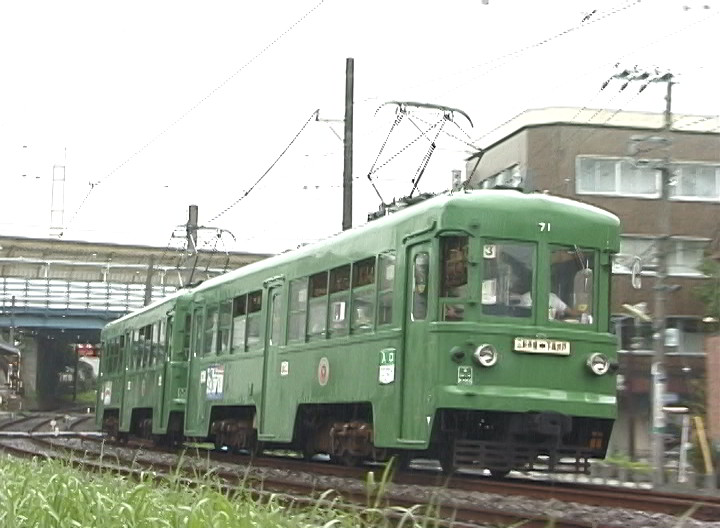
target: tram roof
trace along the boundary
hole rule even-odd
[[[566,208],[591,220],[604,223],[611,228],[617,229],[621,223],[618,217],[609,211],[586,203],[542,193],[525,193],[518,190],[494,189],[490,190],[470,190],[444,194],[433,197],[347,231],[341,232],[326,239],[294,249],[205,281],[192,291],[198,292],[206,290],[235,278],[245,276],[264,269],[289,263],[295,260],[327,254],[339,245],[350,244],[363,237],[379,237],[382,232],[393,232],[394,228],[415,218],[421,219],[430,214],[440,217],[440,211],[451,208],[472,207],[475,211],[480,205],[485,216],[490,213],[494,216],[505,214],[509,217],[516,217],[520,211],[560,210]]]

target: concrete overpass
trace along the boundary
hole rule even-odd
[[[198,282],[262,259],[268,255],[237,252],[223,253],[208,251],[189,252],[172,248],[62,240],[0,236],[0,341],[22,352],[22,378],[27,397],[42,401],[56,386],[57,374],[73,358],[72,345],[78,343],[97,343],[100,329],[108,322],[191,283]]]

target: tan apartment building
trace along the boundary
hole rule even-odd
[[[613,441],[615,451],[642,457],[649,450],[650,368],[653,347],[651,324],[637,316],[638,310],[652,317],[656,265],[656,239],[661,233],[662,215],[669,215],[668,284],[678,288],[667,296],[666,366],[668,371],[667,404],[691,405],[702,400],[706,373],[707,336],[718,331],[718,323],[708,319],[697,294],[697,288],[718,287],[701,272],[700,266],[708,253],[720,255],[720,121],[717,116],[674,115],[671,131],[663,133],[663,114],[571,108],[548,108],[526,111],[474,143],[482,148],[467,161],[466,171],[470,187],[516,187],[568,197],[601,207],[619,215],[623,226],[621,253],[642,257],[642,289],[632,289],[630,282],[630,260],[618,259],[613,267],[612,313],[621,353],[621,368],[618,386],[620,416]],[[657,166],[668,159],[673,176],[669,200],[661,200],[661,176]],[[710,425],[713,439],[720,443],[720,400],[717,415]],[[719,369],[716,384],[720,385]]]

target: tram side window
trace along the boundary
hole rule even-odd
[[[327,328],[327,312],[328,272],[321,272],[310,277],[310,292],[308,322],[308,334],[309,338],[317,338],[325,335]]]
[[[230,338],[233,321],[232,315],[233,313],[233,304],[231,300],[222,302],[220,305],[218,338],[217,343],[218,346],[217,351],[218,354],[224,354],[228,352],[230,347]]]
[[[165,357],[174,359],[174,351],[172,339],[174,321],[174,317],[170,314],[165,321],[164,326],[163,337],[163,341],[165,353]]]
[[[353,332],[362,331],[368,331],[372,329],[375,313],[375,269],[376,259],[374,257],[353,263],[352,290],[352,313],[351,328]]]
[[[552,245],[550,249],[550,296],[548,304],[548,320],[564,320],[568,322],[586,324],[592,324],[594,317],[593,308],[594,304],[593,299],[594,273],[596,254],[595,250],[581,249],[575,246],[566,246]]]
[[[483,272],[481,300],[484,314],[509,317],[531,317],[531,304],[527,301],[531,295],[533,281],[535,245],[531,243],[508,241],[492,241],[486,240],[483,246]]]
[[[204,323],[203,312],[203,308],[199,307],[193,311],[192,324],[192,344],[191,348],[193,357],[201,353],[202,349]]]
[[[388,252],[379,255],[378,260],[378,325],[384,325],[392,323],[393,295],[393,290],[395,275],[395,268],[396,258],[394,252]]]
[[[157,343],[157,351],[156,355],[157,361],[161,363],[165,360],[167,352],[166,339],[166,319],[161,319],[157,324],[158,331],[156,335]]]
[[[277,346],[281,344],[284,315],[282,309],[282,292],[278,290],[272,290],[270,301],[270,321],[271,323],[269,345],[273,346]]]
[[[308,285],[308,279],[305,278],[291,281],[289,289],[290,295],[288,341],[304,341],[306,332]]]
[[[429,254],[426,252],[421,252],[415,255],[413,262],[413,283],[412,306],[412,321],[426,320],[428,308],[429,265]]]
[[[182,351],[177,355],[180,357],[176,358],[181,361],[187,361],[190,356],[191,340],[192,336],[191,332],[192,324],[192,318],[190,314],[186,314],[185,318],[185,322],[183,330],[183,336]],[[170,336],[172,336],[172,332],[171,330]]]
[[[102,374],[106,375],[114,372],[113,366],[114,364],[114,355],[115,339],[109,340],[102,343],[103,347],[101,353],[101,376]]]
[[[447,321],[462,321],[465,316],[465,302],[454,302],[455,299],[459,301],[466,301],[468,297],[468,236],[449,236],[442,239],[442,270],[441,297],[447,299],[442,302],[442,311],[443,319]],[[453,302],[449,302],[452,297]]]
[[[262,344],[260,336],[261,322],[262,298],[262,291],[257,291],[249,294],[248,295],[247,336],[247,349],[252,350],[262,348]]]
[[[136,370],[140,369],[142,361],[143,348],[139,329],[137,329],[132,332],[131,360],[131,370]]]
[[[348,315],[350,280],[350,265],[346,265],[334,269],[330,271],[330,298],[329,323],[332,336],[348,334]]]
[[[117,369],[121,372],[124,371],[126,363],[125,364],[126,358],[125,356],[126,352],[125,348],[126,342],[126,338],[122,334],[119,338],[119,344]]]
[[[153,333],[153,324],[147,325],[141,329],[142,340],[143,346],[143,354],[142,367],[145,368],[150,367],[154,352]]]
[[[210,355],[216,350],[217,344],[218,319],[219,315],[219,309],[217,305],[209,305],[207,309],[205,317],[203,351],[203,355]]]
[[[242,295],[234,298],[233,301],[233,334],[232,351],[245,351],[246,327],[247,303],[247,295]]]
[[[152,324],[152,333],[151,337],[152,341],[152,350],[149,362],[150,366],[154,366],[154,365],[162,362],[163,351],[160,344],[160,329],[161,325],[159,321]]]

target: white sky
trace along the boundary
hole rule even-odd
[[[200,223],[231,230],[238,242],[224,235],[217,248],[262,252],[278,251],[337,232],[341,229],[343,147],[341,123],[311,122],[260,185],[242,201],[210,224],[211,219],[240,197],[270,166],[317,108],[324,119],[343,118],[345,58],[355,58],[354,224],[358,225],[380,204],[366,178],[395,117],[392,107],[377,108],[389,100],[418,101],[460,108],[471,115],[475,128],[460,118],[446,128],[420,185],[422,192],[448,188],[451,169],[463,169],[470,138],[474,140],[526,109],[550,106],[606,107],[661,112],[665,87],[657,83],[638,95],[635,87],[619,93],[617,83],[600,93],[599,86],[615,72],[614,65],[669,68],[680,80],[673,93],[673,112],[718,115],[720,62],[715,59],[720,22],[720,0],[491,0],[397,1],[364,0],[168,1],[26,0],[0,2],[0,178],[2,182],[0,234],[45,237],[49,235],[53,165],[65,165],[64,209],[65,239],[167,245],[174,227],[186,221],[188,204],[199,205]],[[406,194],[430,142],[422,138],[373,176],[385,200]],[[379,162],[384,163],[420,133],[407,119],[392,135]],[[437,122],[437,114],[417,111],[412,118],[420,128]],[[201,241],[211,248],[216,241],[209,231]]]

